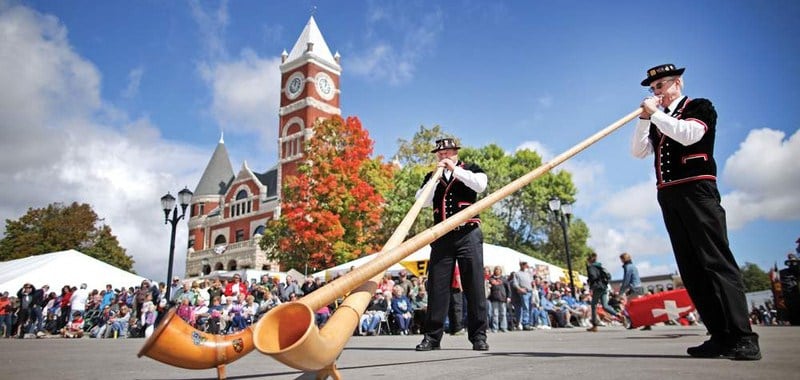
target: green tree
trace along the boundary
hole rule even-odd
[[[767,290],[771,288],[771,285],[769,275],[757,265],[753,263],[747,262],[740,269],[741,271],[746,292],[751,292],[756,291]]]
[[[110,227],[102,223],[89,204],[73,203],[67,207],[57,202],[39,210],[31,208],[18,220],[6,220],[6,230],[4,238],[0,242],[0,261],[16,259],[58,251],[73,249],[132,273],[134,261],[120,245],[116,237],[112,233]]]

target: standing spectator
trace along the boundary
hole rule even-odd
[[[22,339],[27,331],[28,330],[27,325],[32,316],[32,311],[34,304],[34,295],[35,289],[33,285],[29,283],[25,283],[22,288],[21,287],[17,293],[17,297],[19,301],[19,308],[17,314],[17,320],[18,338]]]
[[[57,330],[60,331],[64,327],[65,327],[69,320],[71,306],[72,290],[69,285],[64,285],[62,288],[60,298],[60,313],[57,326]]]
[[[38,334],[42,331],[43,327],[44,316],[43,309],[47,301],[47,297],[49,289],[49,285],[43,285],[41,288],[37,289],[33,292],[33,304],[31,310],[31,325],[30,332]]]
[[[619,291],[620,295],[633,295],[634,298],[644,294],[644,289],[642,285],[638,270],[632,262],[631,254],[625,253],[621,253],[620,258],[623,269],[623,279]]]
[[[516,295],[513,299],[515,300],[515,319],[520,323],[523,330],[533,330],[532,323],[530,319],[530,311],[533,288],[533,277],[527,262],[519,262],[520,269],[513,276],[512,288]]]
[[[315,290],[316,290],[316,286],[314,282],[314,278],[311,276],[307,276],[304,281],[303,286],[302,284],[301,289],[305,295],[307,295],[311,293]]]
[[[621,253],[620,258],[623,269],[623,279],[619,290],[619,294],[622,299],[626,303],[643,295],[644,295],[644,289],[642,285],[637,267],[632,262],[631,254],[625,253]],[[649,325],[642,327],[642,330],[650,330],[653,328]]]
[[[473,346],[473,350],[484,351],[490,349],[486,341],[487,319],[487,299],[485,293],[483,271],[483,236],[480,226],[480,217],[476,215],[463,224],[442,236],[431,244],[428,285],[429,308],[424,326],[424,339],[415,348],[419,351],[428,351],[440,348],[452,279],[456,263],[459,267],[461,280],[467,303],[468,337]],[[426,206],[433,206],[433,215],[434,223],[439,223],[454,215],[477,201],[477,194],[486,190],[488,179],[485,173],[478,165],[465,163],[458,159],[458,146],[452,138],[436,140],[436,147],[432,150],[438,161],[437,167],[445,168],[442,177],[438,179],[435,190],[425,202]],[[429,172],[424,179],[423,184],[432,178],[433,172]]]
[[[494,333],[499,330],[503,332],[508,332],[507,313],[507,304],[510,300],[510,286],[503,275],[501,266],[495,266],[492,275],[489,279],[489,283],[490,289],[488,298],[492,305],[491,309],[493,312],[491,322],[491,329]]]
[[[593,325],[586,330],[592,332],[597,332],[600,322],[597,313],[597,306],[599,302],[604,309],[610,315],[622,320],[621,316],[608,303],[608,286],[610,279],[610,275],[608,272],[597,259],[597,254],[593,252],[588,257],[587,265],[588,283],[592,293],[591,310],[591,324]]]
[[[427,297],[427,292],[424,286],[420,286],[417,290],[415,294],[412,299],[413,319],[412,328],[412,332],[416,334],[420,332],[422,328],[425,318],[427,311],[428,304]]]
[[[716,166],[714,154],[717,114],[711,101],[702,98],[690,99],[682,94],[684,69],[671,64],[664,64],[649,69],[641,85],[649,87],[653,95],[641,101],[642,112],[634,134],[631,150],[635,157],[643,158],[653,153],[658,192],[657,197],[684,285],[711,336],[709,340],[698,346],[686,350],[691,357],[713,358],[722,356],[740,360],[761,360],[758,336],[750,327],[742,275],[729,246],[725,213],[716,183]]]
[[[305,295],[297,284],[293,279],[291,275],[286,275],[285,283],[281,286],[280,291],[280,296],[282,301],[285,302],[290,301],[293,294],[298,297]]]
[[[221,300],[224,293],[224,289],[223,289],[220,281],[217,277],[212,283],[208,290],[209,295],[209,299],[213,301],[214,298],[217,298]]]
[[[8,294],[8,292],[3,292],[0,295],[0,329],[2,329],[2,337],[7,338],[11,335],[12,325],[12,308]]]
[[[79,289],[72,293],[71,298],[71,312],[73,315],[75,311],[80,312],[81,316],[83,316],[86,310],[86,305],[88,300],[89,294],[86,283],[82,283]]]
[[[387,271],[385,273],[378,286],[378,289],[383,293],[388,292],[392,292],[393,288],[395,284],[394,280],[392,278],[392,274]]]
[[[142,308],[144,304],[148,298],[149,295],[152,300],[152,295],[150,289],[150,285],[149,281],[145,279],[141,283],[139,287],[134,294],[132,307],[134,316],[141,319],[143,313]]]
[[[99,309],[102,310],[106,307],[104,306],[110,305],[115,302],[114,301],[115,297],[115,292],[113,291],[113,287],[111,284],[107,284],[105,290],[102,294],[102,300]]]
[[[411,280],[407,277],[407,273],[404,269],[398,272],[398,280],[396,281],[396,285],[400,285],[403,289],[406,296],[411,297],[413,293],[412,292],[413,284]]]

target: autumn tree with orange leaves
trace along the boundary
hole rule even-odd
[[[381,162],[382,157],[370,158],[373,151],[373,142],[357,117],[349,117],[345,120],[337,116],[319,121],[314,125],[314,135],[305,144],[306,159],[298,168],[298,175],[287,178],[282,195],[281,217],[268,224],[260,244],[270,258],[280,262],[283,269],[294,268],[300,270],[316,271],[342,263],[379,250],[383,242],[376,240],[382,227],[381,220],[384,207],[384,195],[392,186],[393,166]]]

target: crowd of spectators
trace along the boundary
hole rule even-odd
[[[259,280],[245,281],[236,273],[231,279],[220,278],[183,281],[176,277],[170,285],[170,300],[165,300],[166,284],[143,281],[139,286],[114,288],[110,283],[103,290],[88,290],[85,283],[78,286],[63,286],[59,292],[51,292],[46,284],[37,289],[33,284],[26,284],[14,295],[0,294],[0,331],[4,337],[47,336],[109,338],[147,337],[170,307],[175,307],[177,315],[196,329],[215,334],[229,334],[245,329],[270,310],[284,302],[294,301],[313,292],[326,284],[321,278],[308,277],[299,281],[288,275],[283,282],[266,274]],[[485,283],[491,332],[497,332],[589,326],[591,315],[590,307],[591,295],[587,287],[576,289],[575,298],[567,283],[550,281],[540,276],[524,262],[518,271],[505,274],[502,267],[485,267]],[[427,311],[426,277],[409,276],[404,270],[395,275],[386,273],[354,332],[358,335],[394,334],[398,335],[419,334]],[[316,311],[316,323],[321,328],[340,303],[340,298]],[[609,305],[620,312],[624,311],[625,297],[611,291]],[[615,325],[625,323],[601,311],[601,323]],[[754,321],[770,323],[767,313],[754,309]],[[455,335],[459,331],[445,329]]]

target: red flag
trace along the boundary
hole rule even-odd
[[[640,297],[629,302],[627,308],[631,322],[632,327],[646,326],[669,320],[677,319],[686,315],[695,309],[690,297],[685,289],[679,289],[675,290],[661,292],[651,295]]]

